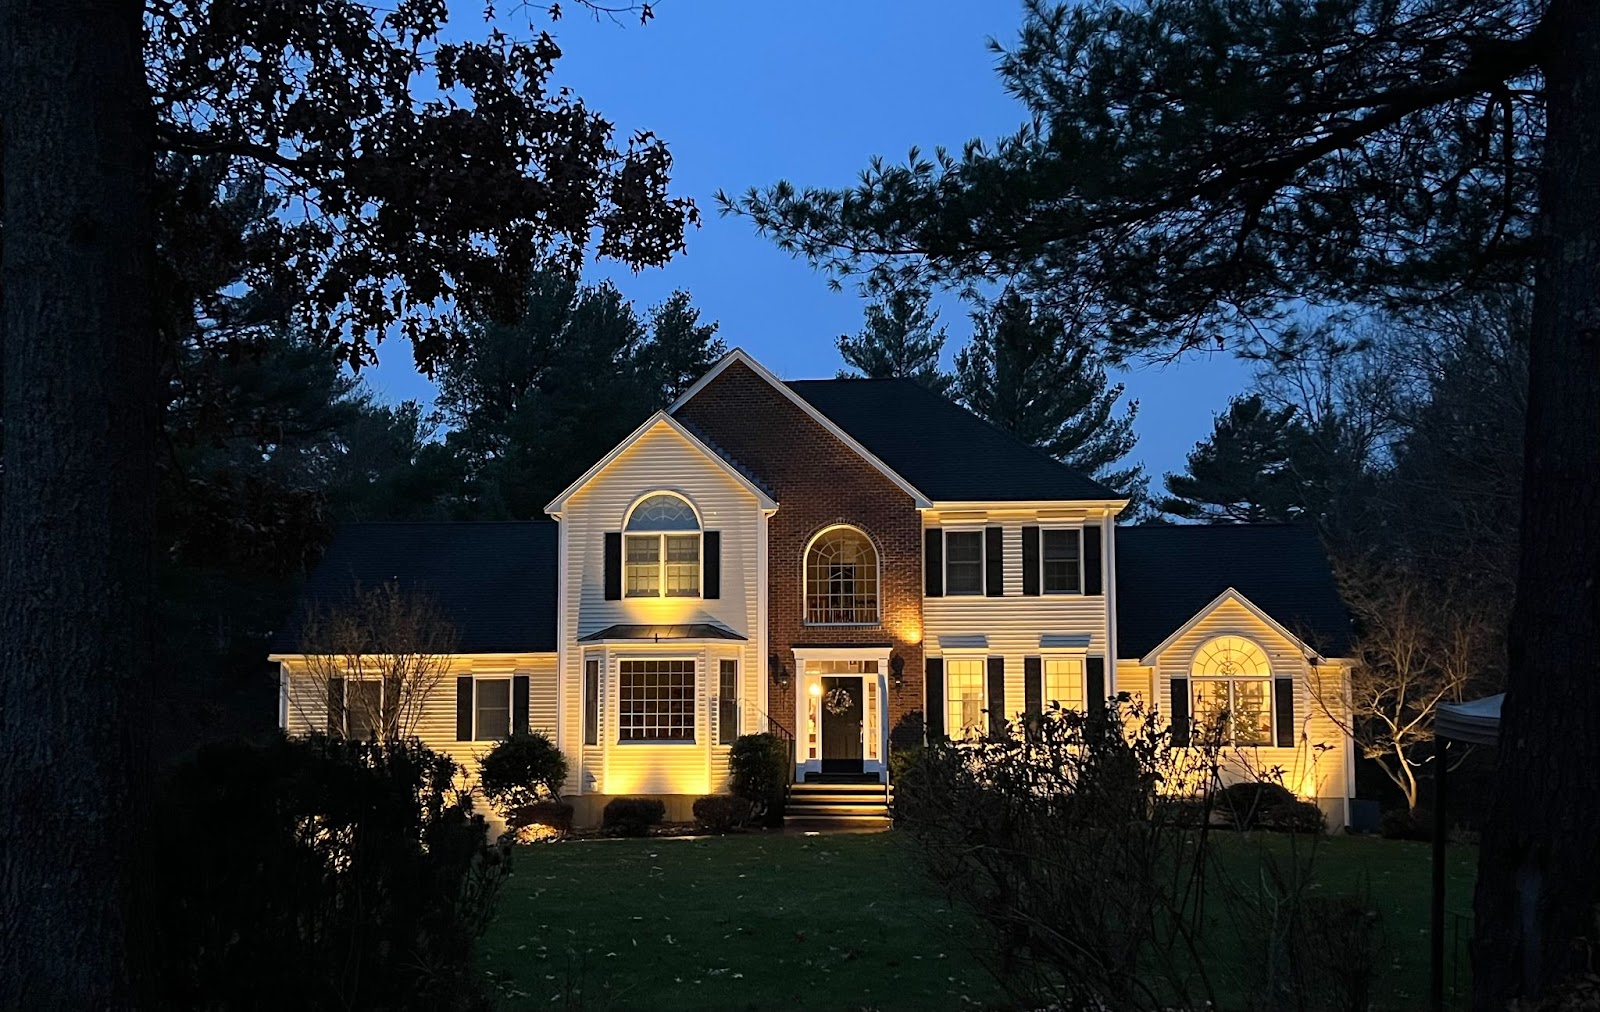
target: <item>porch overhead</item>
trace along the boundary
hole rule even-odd
[[[578,638],[579,642],[626,641],[664,642],[694,640],[720,640],[747,641],[746,637],[718,624],[708,622],[681,624],[615,624]]]

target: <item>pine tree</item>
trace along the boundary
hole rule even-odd
[[[957,354],[953,391],[956,398],[980,417],[1134,500],[1129,509],[1136,512],[1147,493],[1148,479],[1141,465],[1124,463],[1138,440],[1132,428],[1139,404],[1131,400],[1121,414],[1116,413],[1125,386],[1108,383],[1104,364],[1090,341],[1058,315],[1038,308],[1010,289],[991,305],[980,306],[973,314],[975,329],[970,343]]]
[[[1197,443],[1187,458],[1186,473],[1165,475],[1166,494],[1156,503],[1158,509],[1175,518],[1219,523],[1237,523],[1294,520],[1308,515],[1305,488],[1297,471],[1296,453],[1309,447],[1308,435],[1293,406],[1269,408],[1258,393],[1234,398],[1224,413],[1216,417],[1212,435]]]
[[[855,336],[841,335],[836,342],[841,356],[850,368],[840,372],[840,378],[858,376],[870,378],[910,378],[941,394],[949,390],[953,378],[940,368],[940,359],[946,338],[946,329],[938,324],[938,311],[930,308],[930,294],[925,288],[899,288],[866,305],[863,328]]]

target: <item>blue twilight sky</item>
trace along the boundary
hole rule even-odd
[[[900,161],[912,145],[957,147],[971,136],[995,137],[1017,128],[1022,110],[1000,87],[985,40],[1008,42],[1020,20],[1020,5],[1009,0],[813,0],[803,5],[752,0],[659,0],[652,23],[595,21],[570,2],[554,33],[565,51],[555,77],[615,123],[620,135],[648,128],[667,141],[675,159],[673,191],[696,200],[706,220],[687,237],[687,252],[665,268],[636,275],[611,263],[591,268],[592,277],[611,277],[642,310],[682,287],[730,347],[741,346],[783,378],[831,377],[841,365],[834,344],[837,335],[859,329],[863,301],[851,291],[831,292],[823,278],[756,235],[746,220],[717,217],[712,195],[719,187],[735,192],[787,178],[799,185],[848,185],[875,153]],[[1128,396],[1140,400],[1137,456],[1146,463],[1157,489],[1161,473],[1180,469],[1192,444],[1210,432],[1212,417],[1246,384],[1249,369],[1228,355],[1188,356],[1175,365],[1136,367],[1123,376]],[[373,389],[385,398],[431,401],[433,386],[414,371],[403,342],[380,347],[381,365],[365,373]],[[954,304],[942,314],[949,327],[947,357],[968,338],[971,324]],[[456,0],[457,31],[481,32],[482,0]],[[518,36],[516,19],[506,18],[501,29]]]

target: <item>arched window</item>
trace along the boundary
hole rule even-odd
[[[654,493],[638,501],[631,510],[624,526],[624,582],[626,597],[695,597],[700,595],[701,547],[700,521],[692,506],[682,497],[669,493]]]
[[[1193,715],[1202,735],[1216,736],[1221,742],[1239,745],[1271,745],[1273,740],[1272,705],[1272,673],[1269,659],[1260,646],[1246,638],[1228,635],[1209,640],[1198,649],[1191,664],[1192,693],[1194,698]]]
[[[861,531],[846,525],[825,529],[813,539],[805,554],[805,619],[808,624],[837,625],[876,625],[879,621],[878,587],[879,579],[877,554],[869,538]]]

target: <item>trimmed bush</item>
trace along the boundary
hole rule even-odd
[[[224,743],[206,747],[176,767],[160,786],[140,851],[141,931],[133,932],[139,1006],[155,1008],[468,1010],[493,1008],[492,998],[474,968],[473,948],[493,913],[494,899],[508,867],[509,849],[487,843],[487,826],[460,785],[458,765],[413,739],[385,744],[314,736],[275,739],[266,744]]]
[[[729,756],[730,786],[732,793],[751,802],[753,817],[770,827],[782,826],[786,795],[791,773],[791,757],[787,741],[771,732],[739,736],[731,747]]]
[[[731,794],[701,796],[694,802],[693,812],[697,825],[707,832],[722,835],[743,827],[749,819],[752,806],[747,799]]]
[[[1256,829],[1289,832],[1317,833],[1324,831],[1325,821],[1321,809],[1314,802],[1302,800],[1279,784],[1267,782],[1242,782],[1224,787],[1217,807],[1237,828],[1245,830]]]
[[[574,815],[574,806],[563,801],[549,800],[526,805],[511,811],[506,817],[508,826],[519,843],[552,842],[565,838],[571,831]]]
[[[613,835],[628,837],[642,837],[648,835],[650,829],[663,821],[665,814],[665,805],[661,800],[649,798],[616,798],[609,802],[603,810],[602,829]]]
[[[1386,839],[1393,839],[1429,842],[1433,839],[1434,819],[1432,810],[1419,806],[1414,812],[1404,808],[1390,809],[1382,815],[1380,823],[1380,833]]]
[[[540,801],[557,798],[569,772],[567,760],[546,735],[538,733],[517,733],[494,745],[481,761],[479,780],[482,793],[502,816]]]

